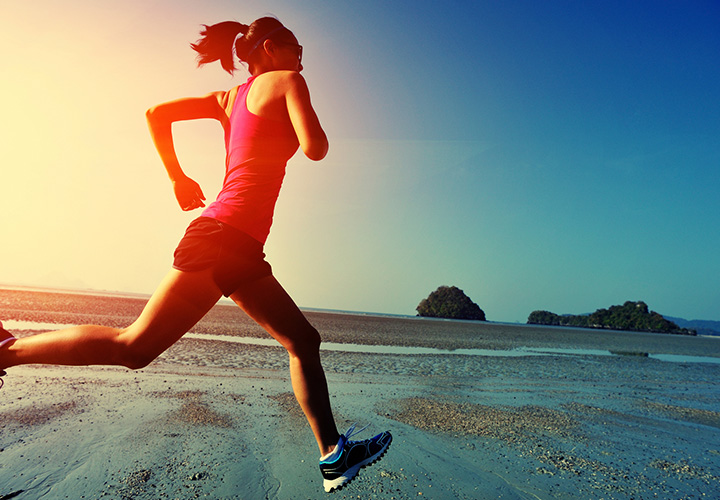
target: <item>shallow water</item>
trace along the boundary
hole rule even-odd
[[[662,361],[680,363],[699,363],[720,364],[720,358],[705,356],[674,354],[635,352],[614,352],[610,350],[574,348],[558,348],[546,347],[542,348],[522,346],[511,349],[487,349],[471,348],[447,349],[424,347],[385,345],[369,345],[350,343],[324,342],[321,346],[322,350],[339,352],[402,355],[453,355],[499,357],[554,356],[560,355],[569,356],[631,356],[646,357]],[[266,339],[250,337],[241,337],[190,332],[184,337],[195,339],[273,347],[277,347],[278,343],[273,339]],[[11,330],[36,331],[43,331],[69,328],[76,325],[70,324],[59,324],[43,322],[9,320],[5,322],[5,327]]]

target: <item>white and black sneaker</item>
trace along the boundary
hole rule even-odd
[[[7,344],[8,344],[16,340],[14,336],[9,332],[3,328],[1,321],[0,324],[0,348]],[[6,375],[6,372],[0,368],[0,388],[2,388],[3,382],[2,377]]]
[[[319,466],[324,479],[324,488],[327,493],[340,489],[356,477],[361,468],[374,463],[384,455],[392,440],[391,434],[387,431],[363,441],[351,441],[349,438],[357,434],[366,428],[355,431],[355,425],[352,425],[345,434],[340,437],[336,450],[330,455],[320,459]]]

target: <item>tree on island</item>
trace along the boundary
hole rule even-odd
[[[460,289],[454,286],[441,286],[426,298],[422,300],[416,309],[419,316],[452,319],[476,320],[485,321],[486,319],[484,311],[475,303]]]
[[[696,335],[696,331],[680,327],[656,312],[649,310],[647,304],[641,301],[637,302],[627,301],[623,306],[616,305],[606,309],[599,309],[590,315],[559,315],[546,311],[534,311],[529,315],[527,323],[544,325],[607,329],[690,335]]]

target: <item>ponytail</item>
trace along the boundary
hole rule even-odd
[[[228,21],[209,26],[203,25],[204,29],[200,32],[201,38],[190,47],[197,52],[198,67],[219,59],[223,68],[231,75],[236,68],[234,55],[238,57],[241,61],[249,63],[255,56],[257,48],[267,39],[278,39],[287,38],[288,34],[293,35],[280,21],[272,17],[266,17],[255,20],[250,26],[232,21]],[[239,34],[245,35],[238,38]]]
[[[238,34],[245,34],[248,30],[249,26],[233,21],[226,21],[210,26],[204,24],[204,30],[200,32],[201,38],[190,47],[198,53],[197,58],[198,66],[219,60],[224,70],[231,74],[235,69],[235,64],[233,50],[233,44]]]

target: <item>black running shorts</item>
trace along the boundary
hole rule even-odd
[[[272,275],[272,268],[265,258],[263,244],[245,233],[213,218],[199,217],[190,224],[175,251],[173,268],[187,272],[200,271],[212,268],[215,282],[226,297],[233,293],[244,284],[258,279]]]

